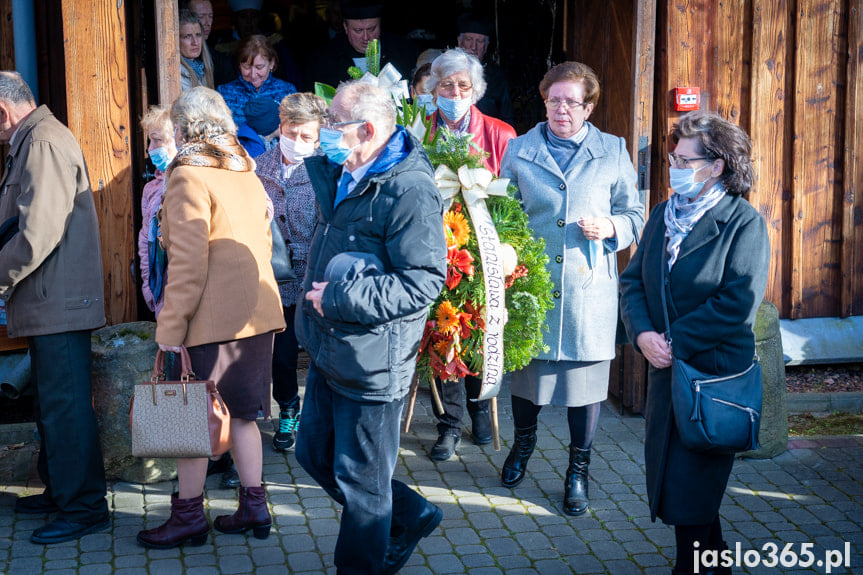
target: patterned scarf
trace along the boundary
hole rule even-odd
[[[717,183],[697,199],[690,201],[676,194],[672,194],[666,205],[664,216],[666,228],[665,235],[668,239],[667,245],[668,259],[668,268],[671,269],[678,256],[681,244],[704,214],[718,203],[724,197],[726,193],[721,183]]]
[[[191,166],[212,167],[239,172],[245,172],[254,171],[256,166],[255,162],[248,154],[234,134],[221,134],[185,143],[167,170],[166,178],[170,177],[171,172],[175,166]]]
[[[197,75],[199,80],[202,80],[204,75],[205,70],[205,66],[203,60],[199,58],[190,59],[190,58],[183,57],[183,58]]]

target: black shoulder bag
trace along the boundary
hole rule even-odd
[[[762,371],[757,356],[745,371],[731,375],[719,376],[701,372],[674,355],[672,346],[671,387],[673,410],[676,424],[681,441],[686,448],[696,452],[730,453],[759,449],[758,439],[762,407]],[[670,292],[670,281],[667,264],[667,243],[666,239],[661,260],[663,284],[661,291],[662,304],[666,328],[665,339],[672,345],[666,299],[666,291]]]

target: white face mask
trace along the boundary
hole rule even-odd
[[[280,149],[283,157],[288,163],[297,164],[301,162],[303,158],[310,157],[314,152],[315,148],[314,143],[305,142],[304,140],[297,141],[280,134],[279,143]]]

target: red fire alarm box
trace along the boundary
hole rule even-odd
[[[691,111],[698,110],[700,106],[700,87],[677,87],[675,90],[675,111]]]

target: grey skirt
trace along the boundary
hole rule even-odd
[[[610,360],[591,362],[535,360],[524,368],[511,374],[510,381],[511,395],[530,400],[536,405],[548,405],[578,407],[604,401],[607,397],[610,364]]]
[[[269,332],[245,338],[226,342],[209,343],[188,348],[193,370],[198,379],[214,381],[229,411],[232,418],[255,421],[261,411],[266,419],[270,417],[270,391],[274,332]],[[175,379],[179,379],[181,369],[180,360],[176,357],[172,367]]]

